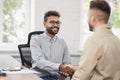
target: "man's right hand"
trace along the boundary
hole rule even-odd
[[[64,75],[65,76],[72,76],[74,73],[73,67],[70,65],[65,65],[61,64],[59,67],[60,74]]]

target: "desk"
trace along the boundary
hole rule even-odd
[[[7,74],[7,80],[41,80],[43,79],[39,78],[39,76],[36,76],[38,75],[31,73],[27,73],[29,74]]]
[[[7,74],[8,75],[4,78],[5,77],[0,77],[0,80],[41,80],[43,79],[39,78],[39,75],[38,77],[35,73],[34,75],[35,72],[28,69],[22,69],[19,71],[8,71],[11,70],[15,70],[18,66],[20,69],[21,65],[19,62],[9,55],[0,55],[0,64],[1,72],[3,72]],[[5,70],[7,71],[3,71],[3,69]]]

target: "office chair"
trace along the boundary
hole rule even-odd
[[[44,31],[33,31],[35,32],[30,32],[28,35],[28,40],[27,44],[20,44],[19,43],[18,48],[20,55],[22,65],[27,68],[31,68],[32,66],[31,60],[32,62],[32,60],[30,48],[30,41],[32,36],[37,35],[44,33]]]

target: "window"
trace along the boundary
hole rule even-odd
[[[119,37],[120,39],[120,0],[111,0],[110,5],[111,3],[112,9],[113,13],[112,11],[112,16],[110,20],[110,22],[111,22],[113,26],[112,29],[115,35]]]
[[[17,45],[21,43],[26,43],[27,39],[27,35],[30,30],[30,24],[29,26],[30,20],[30,0],[0,0],[0,26],[1,26],[0,29],[0,51],[9,50],[17,50]]]

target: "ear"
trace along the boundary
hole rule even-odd
[[[91,21],[94,22],[95,22],[95,15],[92,15],[91,17]]]
[[[43,22],[44,28],[46,26],[46,22]]]
[[[45,26],[45,22],[43,22],[44,27]]]

